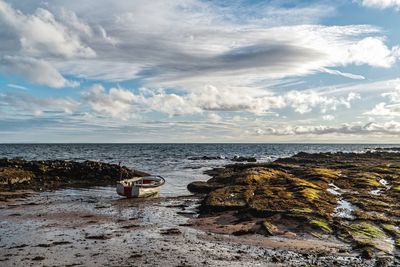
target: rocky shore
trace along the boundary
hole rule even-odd
[[[399,227],[400,169],[400,154],[380,150],[375,152],[359,153],[330,153],[312,154],[302,153],[270,163],[238,163],[206,171],[212,178],[205,182],[197,181],[188,185],[189,190],[199,194],[178,197],[151,199],[124,199],[116,195],[113,185],[120,177],[144,176],[148,174],[116,165],[90,161],[28,161],[16,159],[0,159],[0,237],[0,266],[25,265],[72,266],[76,265],[95,266],[157,266],[162,265],[187,266],[399,266],[400,231]],[[25,195],[26,190],[34,192]]]
[[[358,253],[365,259],[376,258],[378,266],[387,266],[399,264],[400,232],[399,226],[400,218],[400,154],[382,151],[362,153],[326,153],[312,154],[302,153],[267,164],[235,164],[206,172],[213,177],[206,182],[194,182],[188,185],[190,192],[206,194],[200,207],[200,226],[215,232],[241,236],[262,235],[270,237],[292,239],[294,244],[300,240],[336,241],[351,245],[350,250],[346,251],[345,246],[336,253]]]
[[[7,192],[10,197],[10,192],[18,190],[31,190],[36,191],[53,190],[68,187],[78,187],[108,185],[115,184],[121,177],[126,178],[149,175],[145,173],[135,170],[131,170],[123,166],[93,161],[86,161],[82,162],[58,160],[34,161],[28,161],[21,159],[9,159],[5,158],[0,160],[0,192]]]

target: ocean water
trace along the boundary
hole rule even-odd
[[[254,157],[260,162],[269,162],[281,157],[287,157],[300,152],[335,152],[339,151],[348,152],[361,152],[378,147],[393,147],[393,145],[339,144],[0,144],[0,157],[14,158],[19,157],[30,160],[60,159],[81,161],[92,160],[118,164],[120,162],[127,167],[141,170],[156,175],[160,175],[166,178],[166,182],[161,191],[162,196],[176,196],[189,194],[186,188],[187,184],[195,180],[206,180],[210,178],[202,172],[215,167],[219,167],[233,163],[230,159],[236,156]],[[219,157],[213,160],[194,160],[193,157]]]

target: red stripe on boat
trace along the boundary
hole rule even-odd
[[[124,187],[124,195],[128,197],[131,197],[132,195],[131,196],[132,192],[132,187]]]

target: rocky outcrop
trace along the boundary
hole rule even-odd
[[[257,159],[254,157],[248,157],[238,156],[234,156],[231,160],[231,161],[238,162],[257,162]]]
[[[325,239],[336,238],[353,244],[355,248],[363,250],[365,255],[394,255],[400,247],[400,230],[398,226],[400,222],[400,153],[392,153],[381,151],[362,153],[324,153],[316,154],[300,153],[289,158],[284,158],[268,164],[235,164],[206,172],[213,177],[206,182],[189,184],[188,189],[193,192],[207,193],[200,207],[201,216],[215,216],[234,211],[241,216],[245,215],[252,218],[255,224],[260,226],[256,232],[269,235],[277,235],[290,233],[295,236],[309,236]]]
[[[230,159],[225,157],[223,156],[197,156],[195,157],[190,157],[187,159],[192,160],[223,160],[228,159]],[[251,163],[253,162],[257,162],[257,159],[254,157],[237,156],[233,156],[235,157],[230,158],[231,161],[236,162],[247,162]]]
[[[29,161],[17,159],[0,159],[0,190],[5,191],[21,189],[44,190],[51,189],[55,189],[68,186],[87,186],[106,185],[113,184],[120,179],[120,174],[123,179],[132,177],[149,175],[146,173],[118,166],[119,165],[92,161],[86,161],[82,162],[58,160],[36,161]]]
[[[192,160],[221,160],[226,159],[222,156],[196,156],[194,157],[190,157],[187,159]]]

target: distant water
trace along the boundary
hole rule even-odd
[[[58,159],[79,161],[92,160],[114,163],[122,162],[123,165],[154,174],[162,175],[167,181],[161,192],[163,196],[173,196],[189,194],[185,186],[193,180],[205,180],[209,177],[203,174],[204,170],[233,163],[230,159],[235,156],[255,157],[260,162],[269,162],[281,157],[287,157],[299,152],[335,152],[339,151],[348,152],[365,152],[367,148],[386,147],[393,147],[393,145],[340,144],[0,144],[0,157],[14,158],[19,157],[30,160]],[[191,160],[190,157],[217,156],[221,159],[213,160]]]

